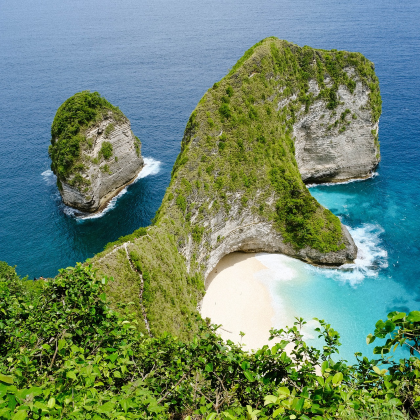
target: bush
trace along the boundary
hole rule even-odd
[[[232,116],[232,112],[228,104],[227,103],[223,103],[219,108],[219,112],[222,117],[228,119]]]
[[[13,280],[0,280],[0,416],[4,419],[46,418],[87,419],[164,419],[185,418],[224,420],[257,419],[261,420],[276,419],[364,419],[370,418],[397,419],[418,418],[419,358],[413,357],[395,363],[383,358],[370,360],[357,352],[357,364],[350,366],[343,361],[335,361],[340,343],[338,333],[323,320],[319,320],[318,337],[325,341],[321,351],[307,345],[303,340],[302,331],[305,321],[297,318],[292,328],[270,331],[270,340],[275,339],[275,344],[248,353],[231,341],[224,342],[217,333],[217,327],[199,319],[192,320],[200,327],[191,342],[183,342],[168,334],[153,338],[139,333],[133,320],[110,308],[104,287],[111,279],[98,277],[91,267],[79,265],[61,271],[56,278],[42,284],[41,292],[35,299],[13,287]],[[415,311],[408,314],[395,312],[388,314],[388,321],[378,321],[374,334],[368,340],[389,338],[376,352],[390,349],[395,344],[418,350],[420,312]],[[144,300],[149,299],[153,277],[145,270],[135,254],[131,254],[134,263],[144,280]],[[187,316],[188,308],[183,306],[179,309]],[[292,342],[289,354],[284,349]]]
[[[111,143],[106,141],[105,140],[102,144],[100,151],[100,152],[105,159],[108,160],[112,156],[113,152],[113,148]]]

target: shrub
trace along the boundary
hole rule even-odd
[[[105,159],[107,160],[112,156],[113,152],[113,148],[111,143],[106,141],[105,140],[102,144],[100,151],[100,152]]]
[[[105,137],[109,137],[110,133],[115,129],[115,125],[112,123],[111,123],[107,125],[105,129],[104,134]]]
[[[232,112],[228,104],[227,103],[223,103],[219,108],[219,112],[222,117],[227,119],[231,118],[232,114]]]

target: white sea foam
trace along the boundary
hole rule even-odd
[[[52,171],[53,170],[48,169],[41,173],[41,175],[44,179],[44,180],[47,184],[48,185],[54,185],[56,182],[56,177]]]
[[[369,177],[363,178],[358,178],[345,181],[341,182],[331,182],[316,184],[317,183],[311,184],[306,184],[307,188],[311,188],[319,186],[328,186],[341,185],[348,184],[356,182],[360,182],[377,177],[380,175],[376,172],[372,172]]]
[[[100,212],[94,214],[84,213],[80,211],[67,206],[63,205],[63,212],[67,215],[71,217],[75,217],[78,222],[82,222],[88,220],[99,218],[103,216],[115,207],[118,199],[126,193],[129,186],[123,189],[114,197],[110,200],[105,209]],[[161,166],[161,162],[149,157],[144,157],[144,166],[134,182],[131,185],[141,179],[151,175],[155,175],[159,173]]]
[[[322,271],[323,276],[347,283],[354,287],[362,282],[365,278],[378,276],[379,270],[388,266],[388,255],[383,246],[380,236],[384,231],[381,226],[372,224],[366,224],[357,228],[348,228],[350,233],[354,240],[358,248],[357,257],[353,264],[345,264],[337,269],[325,269],[310,267],[311,270]]]
[[[54,176],[54,172],[53,174],[52,170],[48,169],[41,173],[41,176],[46,177]]]
[[[255,258],[262,263],[270,272],[270,280],[281,281],[288,281],[292,280],[297,277],[297,272],[292,265],[295,260],[285,255],[280,254],[258,253]],[[266,270],[258,272],[267,274]]]

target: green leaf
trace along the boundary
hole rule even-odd
[[[51,397],[48,402],[47,404],[48,408],[52,409],[53,408],[54,408],[56,402],[55,398]]]
[[[366,339],[366,342],[368,345],[375,341],[376,338],[377,337],[371,334],[369,334]]]
[[[379,375],[382,375],[382,373],[381,369],[376,366],[373,366],[373,369],[375,372],[376,373]]]
[[[213,367],[214,369],[213,363],[209,363],[205,366],[205,370],[208,372],[213,372]]]
[[[282,407],[280,407],[276,409],[273,413],[273,418],[277,417],[279,414],[284,412],[286,410]]]
[[[402,319],[407,315],[405,314],[407,313],[401,312],[397,314],[392,317],[391,320],[394,322],[398,320]]]
[[[328,361],[324,361],[321,366],[321,372],[324,373],[325,371],[329,366],[329,365]]]
[[[343,380],[343,374],[341,372],[337,372],[334,376],[332,380],[333,384],[337,384],[342,382],[341,381]]]
[[[255,381],[255,379],[251,371],[245,371],[244,374],[248,381],[253,382]]]
[[[5,375],[0,373],[0,381],[8,384],[13,384],[14,379],[13,376],[11,376]]]
[[[66,377],[67,377],[71,379],[75,380],[77,379],[76,374],[74,371],[70,371],[66,373]]]
[[[12,420],[23,420],[27,418],[27,411],[25,410],[19,410],[18,412],[13,415]]]
[[[395,325],[392,321],[388,320],[385,323],[385,330],[388,332],[392,332],[394,330],[396,326]]]
[[[110,355],[109,354],[108,359],[113,363],[115,362],[119,355],[118,353],[115,353]]]
[[[388,403],[396,407],[397,406],[401,405],[403,403],[397,398],[392,398],[392,399],[388,401]]]
[[[244,361],[241,363],[241,367],[244,371],[249,369],[250,367],[250,366],[249,362]]]
[[[214,420],[215,416],[216,418],[216,413],[211,413],[207,416],[206,420]]]
[[[413,311],[411,312],[410,312],[406,319],[409,322],[419,322],[420,320],[420,311]]]
[[[303,408],[305,400],[304,398],[294,398],[291,408],[296,411],[300,412]]]
[[[287,395],[287,396],[290,395],[290,390],[286,387],[281,387],[277,390],[278,394]]]
[[[58,351],[59,351],[63,348],[64,348],[66,344],[66,340],[62,339],[60,339],[58,345]]]
[[[270,395],[268,395],[264,397],[264,405],[273,404],[271,403],[276,403],[278,398],[276,396]]]
[[[110,413],[114,408],[115,404],[112,402],[110,401],[97,408],[97,411],[101,413]]]
[[[127,412],[130,406],[129,401],[128,399],[122,399],[121,401],[120,399],[120,404],[124,411]]]

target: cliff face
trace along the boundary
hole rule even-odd
[[[115,301],[129,301],[136,295],[141,309],[138,320],[144,330],[148,324],[152,333],[167,331],[186,337],[192,333],[193,317],[203,292],[204,279],[223,256],[234,251],[257,252],[280,252],[314,264],[337,266],[355,259],[358,250],[347,230],[331,212],[323,207],[312,197],[303,180],[338,179],[351,176],[363,177],[379,159],[376,132],[369,133],[369,126],[377,127],[381,106],[378,82],[371,63],[359,53],[314,50],[269,37],[248,50],[227,76],[207,91],[191,115],[185,130],[180,153],[173,168],[171,181],[152,226],[119,242],[96,257],[93,262],[100,273],[114,276],[109,292]],[[370,151],[367,159],[360,155],[361,150]],[[372,153],[376,160],[372,163]]]
[[[97,95],[86,92],[82,92],[69,99],[60,107],[53,124],[53,135],[50,153],[52,160],[52,169],[57,175],[59,189],[64,203],[81,211],[94,212],[99,210],[125,186],[132,182],[143,167],[143,160],[140,153],[141,143],[132,133],[129,120],[116,108]],[[77,115],[81,113],[87,117],[81,118],[75,122],[71,115]],[[97,102],[89,102],[90,98]],[[77,129],[73,128],[76,123]]]
[[[380,160],[378,137],[378,121],[373,121],[369,95],[371,92],[368,86],[364,85],[353,68],[349,67],[345,70],[357,84],[352,94],[346,86],[340,85],[337,92],[339,103],[335,110],[328,110],[325,101],[317,100],[309,108],[308,113],[304,114],[293,126],[293,133],[295,140],[295,156],[304,183],[337,182],[357,178],[366,178],[370,176]],[[320,89],[317,82],[313,80],[309,82],[310,91],[319,96]],[[324,83],[332,82],[327,78]],[[283,106],[280,101],[279,107]]]

